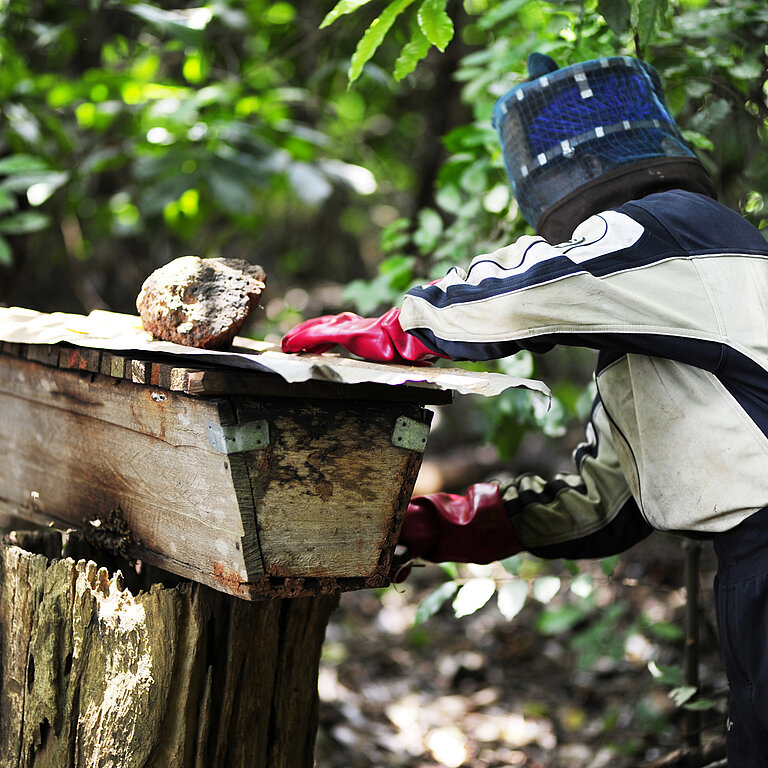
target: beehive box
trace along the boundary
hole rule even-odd
[[[364,399],[320,397],[311,385],[284,389],[286,397],[258,394],[264,373],[239,374],[240,391],[250,388],[251,394],[229,393],[220,385],[216,394],[188,395],[184,380],[203,379],[206,371],[175,371],[177,391],[161,385],[162,371],[171,385],[168,364],[141,360],[67,347],[7,347],[0,361],[0,506],[31,519],[90,529],[91,535],[135,558],[245,598],[386,585],[390,556],[421,463],[430,415],[419,403],[382,400],[369,391]]]
[[[449,388],[475,376],[461,371],[430,374],[444,383],[423,382],[424,375],[356,361],[303,361],[275,352],[273,366],[309,365],[309,379],[291,382],[275,372],[231,367],[232,355],[169,354],[177,345],[136,341],[133,352],[106,349],[109,333],[96,342],[68,317],[63,324],[54,317],[35,314],[33,326],[21,328],[0,311],[0,337],[34,339],[36,343],[0,342],[0,510],[39,522],[80,529],[95,542],[120,553],[246,599],[323,593],[387,585],[391,557],[426,446],[431,413],[424,405],[451,401]],[[406,382],[396,386],[374,380],[377,376]],[[71,343],[81,337],[92,347]]]

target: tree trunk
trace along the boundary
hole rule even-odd
[[[312,766],[318,715],[317,676],[320,652],[328,619],[339,598],[335,595],[246,602],[188,580],[171,587],[156,582],[143,591],[126,589],[120,572],[113,576],[90,560],[51,559],[6,542],[0,546],[0,764],[5,768],[156,767],[225,768],[299,768]],[[26,546],[34,536],[17,534],[16,542]],[[50,536],[42,544],[50,555]]]

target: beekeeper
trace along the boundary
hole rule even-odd
[[[559,344],[597,349],[596,394],[585,442],[575,450],[575,472],[546,480],[529,474],[501,484],[478,484],[464,495],[436,494],[412,499],[400,539],[413,555],[434,561],[490,562],[524,550],[545,558],[599,558],[624,551],[656,529],[712,539],[718,560],[715,594],[722,656],[731,690],[728,754],[730,768],[768,767],[768,285],[768,242],[738,214],[716,202],[710,177],[684,141],[666,105],[659,76],[647,63],[626,57],[605,58],[560,68],[547,56],[531,54],[528,79],[499,99],[493,112],[515,198],[536,233],[451,270],[441,281],[408,291],[401,305],[381,318],[360,318],[351,313],[309,320],[285,336],[285,351],[321,350],[337,343],[370,360],[423,361],[435,356],[477,361],[505,357],[523,349],[542,353]]]

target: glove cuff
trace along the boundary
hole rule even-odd
[[[399,541],[410,549],[412,555],[435,562],[453,561],[458,562],[489,563],[508,557],[524,549],[511,524],[496,484],[483,483],[472,485],[464,496],[445,493],[438,493],[414,498],[409,506]]]

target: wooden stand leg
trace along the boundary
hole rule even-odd
[[[312,766],[318,715],[317,676],[324,631],[338,596],[328,596],[246,602],[187,580],[171,588],[158,583],[135,593],[125,588],[119,574],[113,576],[90,560],[50,559],[5,542],[0,547],[0,765],[9,768],[78,768],[82,766],[213,768],[303,768]]]

